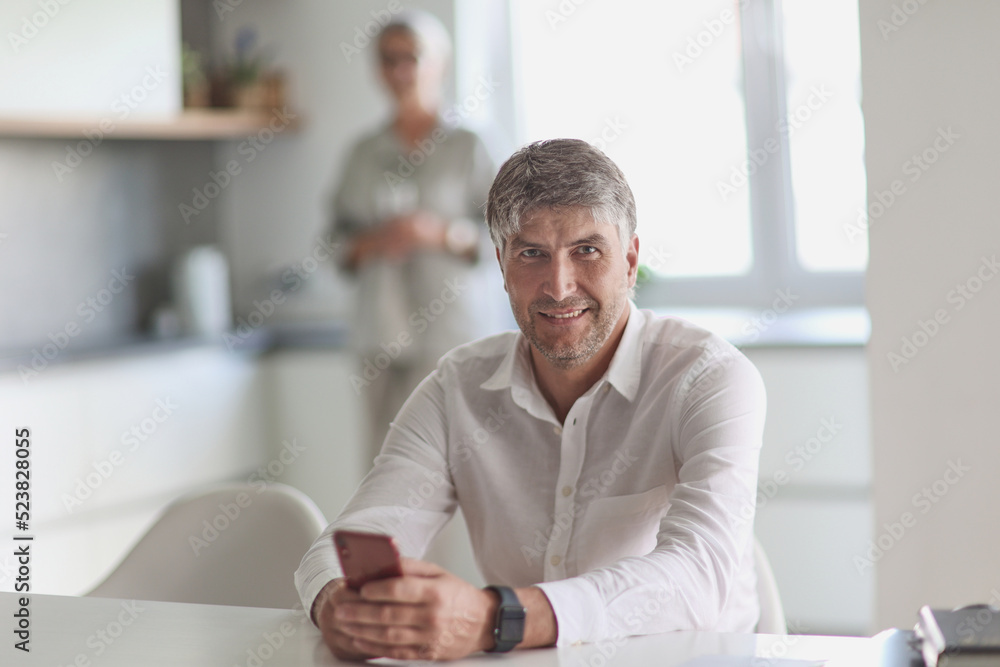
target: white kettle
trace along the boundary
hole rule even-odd
[[[232,328],[232,320],[228,264],[224,255],[214,245],[195,246],[182,254],[175,266],[172,278],[175,303],[182,331],[186,334],[201,336],[221,335]]]

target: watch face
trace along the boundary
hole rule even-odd
[[[499,641],[520,643],[523,639],[524,627],[524,618],[519,619],[509,619],[502,623],[499,634]]]
[[[500,597],[500,604],[496,612],[496,620],[493,633],[496,643],[495,647],[487,650],[493,652],[506,652],[512,650],[515,646],[523,641],[526,614],[526,610],[520,603],[512,588],[500,586],[489,586],[488,588]]]
[[[525,620],[525,612],[523,608],[508,608],[506,607],[501,610],[498,632],[498,637],[501,642],[513,642],[518,643],[523,640],[523,636]]]

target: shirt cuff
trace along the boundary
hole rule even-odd
[[[321,562],[323,554],[319,554],[310,559],[305,559],[294,574],[294,581],[305,613],[315,625],[312,615],[312,607],[321,591],[330,581],[343,576],[338,563],[325,563]]]
[[[603,629],[605,625],[605,602],[591,582],[580,578],[572,578],[550,582],[538,583],[533,585],[541,589],[548,599],[556,619],[558,631],[556,646],[560,647],[592,641],[603,636]]]

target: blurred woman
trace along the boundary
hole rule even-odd
[[[350,379],[369,407],[372,458],[378,453],[392,419],[417,384],[434,369],[439,356],[456,346],[490,332],[490,315],[483,303],[481,262],[491,262],[493,253],[481,212],[496,168],[478,135],[457,126],[455,113],[443,113],[442,90],[452,48],[446,31],[436,18],[423,12],[404,11],[383,28],[377,40],[379,76],[395,106],[391,121],[357,143],[351,152],[335,195],[333,233],[342,246],[341,266],[358,278],[358,306],[354,326],[354,344],[361,357],[361,369]]]

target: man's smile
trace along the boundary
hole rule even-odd
[[[544,311],[538,311],[545,319],[552,321],[554,323],[564,321],[567,323],[577,320],[583,313],[587,312],[590,308],[579,308],[574,310]]]

